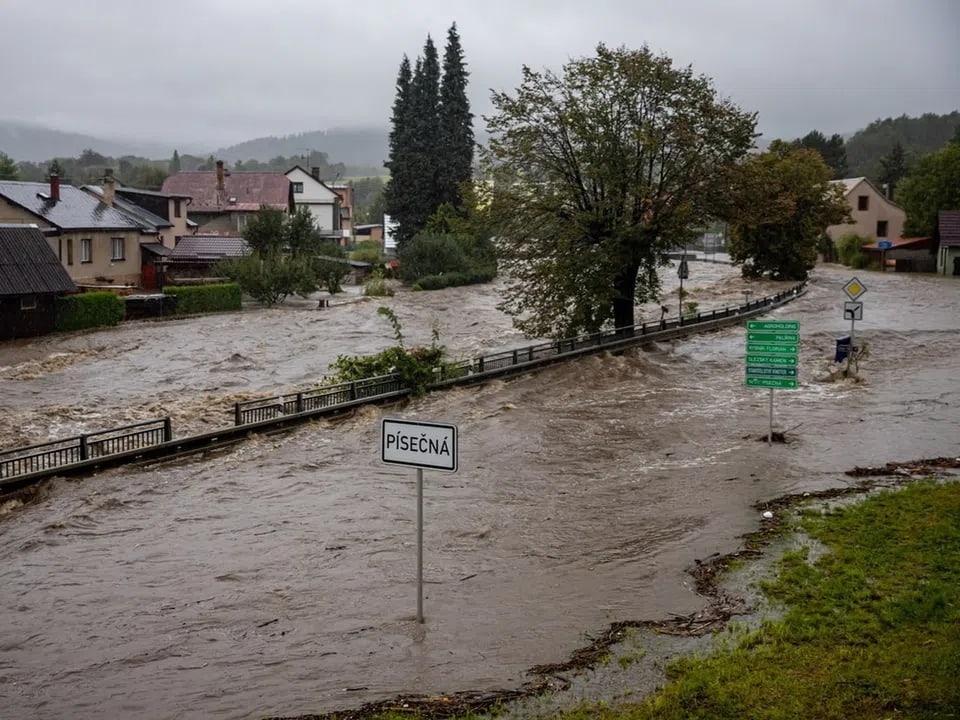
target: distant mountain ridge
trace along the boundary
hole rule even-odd
[[[381,168],[388,157],[388,129],[384,127],[358,127],[354,128],[337,128],[299,133],[280,137],[272,136],[257,138],[217,150],[213,156],[231,163],[253,159],[264,162],[278,156],[308,155],[312,151],[325,152],[331,162],[339,162],[349,166],[359,167]]]
[[[58,130],[34,124],[0,119],[0,150],[18,161],[41,162],[56,157],[77,157],[84,149],[93,149],[102,154],[116,157],[133,156],[159,159],[170,158],[176,145],[148,141],[112,140],[79,133]],[[180,153],[198,149],[196,145],[184,144],[179,146]]]
[[[85,149],[92,149],[101,154],[113,157],[133,156],[157,160],[170,159],[175,148],[181,155],[188,154],[204,157],[211,155],[231,163],[253,159],[264,163],[278,156],[308,155],[312,150],[326,153],[331,163],[339,163],[356,168],[381,169],[388,156],[388,127],[335,128],[282,136],[268,136],[250,140],[213,151],[198,144],[180,143],[141,142],[126,140],[111,140],[84,134],[57,130],[34,124],[0,119],[0,150],[17,161],[42,162],[57,157],[78,157]]]

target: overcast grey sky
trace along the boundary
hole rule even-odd
[[[878,117],[960,110],[960,0],[163,0],[0,0],[0,116],[101,136],[159,140],[216,147],[264,135],[278,135],[348,125],[384,125],[388,121],[397,69],[403,53],[416,57],[428,32],[442,48],[449,23],[457,21],[470,71],[470,98],[478,116],[488,109],[489,88],[510,89],[518,85],[521,66],[560,68],[568,58],[590,54],[598,42],[637,48],[643,44],[713,78],[719,91],[747,109],[759,112],[759,129],[767,137],[795,137],[815,128],[827,133],[855,131]]]

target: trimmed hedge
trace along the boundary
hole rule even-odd
[[[188,286],[164,286],[163,293],[177,296],[177,314],[190,314],[236,310],[241,310],[242,291],[238,283],[224,283],[219,284]]]
[[[69,331],[96,327],[113,326],[118,324],[125,318],[125,301],[114,292],[100,291],[58,297],[56,301],[56,331]]]
[[[430,275],[419,278],[414,285],[422,290],[436,290],[448,287],[476,284],[491,282],[496,276],[496,270],[475,270],[467,272],[453,272],[436,275]]]

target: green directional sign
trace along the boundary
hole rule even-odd
[[[748,353],[746,357],[747,366],[763,365],[784,366],[797,366],[797,355],[761,355]]]
[[[797,368],[793,367],[759,366],[754,366],[748,365],[746,368],[746,373],[748,377],[770,377],[774,376],[783,377],[796,377],[798,373]]]
[[[747,328],[750,331],[778,331],[799,332],[800,324],[798,321],[748,321]]]
[[[794,344],[782,344],[752,343],[747,342],[747,353],[774,354],[779,354],[798,355],[798,345]]]
[[[788,378],[772,377],[768,378],[746,377],[746,385],[749,387],[770,388],[777,389],[795,389],[799,386],[796,378]]]
[[[794,389],[798,387],[798,363],[800,322],[795,321],[749,321],[747,324],[745,382],[748,387],[755,387],[777,389]]]
[[[795,344],[799,342],[799,333],[777,332],[747,332],[747,338],[748,342],[757,342],[790,343]]]

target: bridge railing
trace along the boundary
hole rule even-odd
[[[165,417],[101,431],[9,450],[0,451],[0,480],[46,471],[96,458],[133,451],[172,440],[172,428],[170,418]]]

